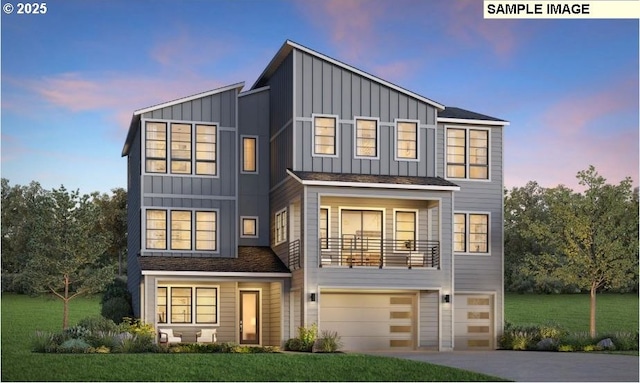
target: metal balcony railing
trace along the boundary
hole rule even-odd
[[[288,264],[290,270],[295,270],[301,268],[300,255],[300,239],[289,242],[288,256],[289,266]]]
[[[387,267],[418,268],[440,268],[440,250],[439,241],[425,240],[396,240],[351,236],[344,236],[340,238],[321,238],[319,246],[319,266],[345,267],[366,266],[383,268]]]

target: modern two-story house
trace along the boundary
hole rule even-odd
[[[128,284],[132,294],[135,315],[157,327],[181,332],[188,342],[200,329],[216,329],[218,341],[280,346],[297,334],[297,327],[317,324],[320,330],[338,331],[347,350],[431,349],[494,349],[503,326],[503,129],[509,122],[486,115],[446,106],[291,41],[286,41],[250,89],[244,90],[244,82],[134,111],[122,155],[128,157]]]

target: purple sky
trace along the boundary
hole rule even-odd
[[[612,184],[630,175],[637,187],[639,168],[639,35],[638,20],[483,20],[481,0],[386,0],[276,1],[272,0],[176,1],[65,0],[48,2],[46,15],[2,14],[1,175],[15,185],[37,180],[46,188],[64,186],[86,193],[126,186],[126,159],[119,157],[133,110],[242,81],[250,87],[287,38],[446,105],[460,107],[511,121],[505,132],[505,183],[508,188],[523,185],[532,179],[549,188],[561,183],[578,190],[575,174],[592,164]]]

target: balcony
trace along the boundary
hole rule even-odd
[[[396,240],[350,236],[344,236],[340,238],[321,238],[319,248],[319,267],[358,267],[399,268],[440,268],[440,252],[439,241],[425,240]]]
[[[301,267],[300,258],[300,240],[299,239],[290,242],[288,252],[288,266],[290,270],[296,270]]]

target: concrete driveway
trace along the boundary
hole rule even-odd
[[[487,351],[417,352],[373,352],[368,354],[386,356],[414,360],[458,368],[491,375],[515,381],[560,382],[587,382],[591,381],[604,382],[620,382],[624,381],[639,382],[639,360],[637,356],[590,353],[574,353],[519,351]]]

